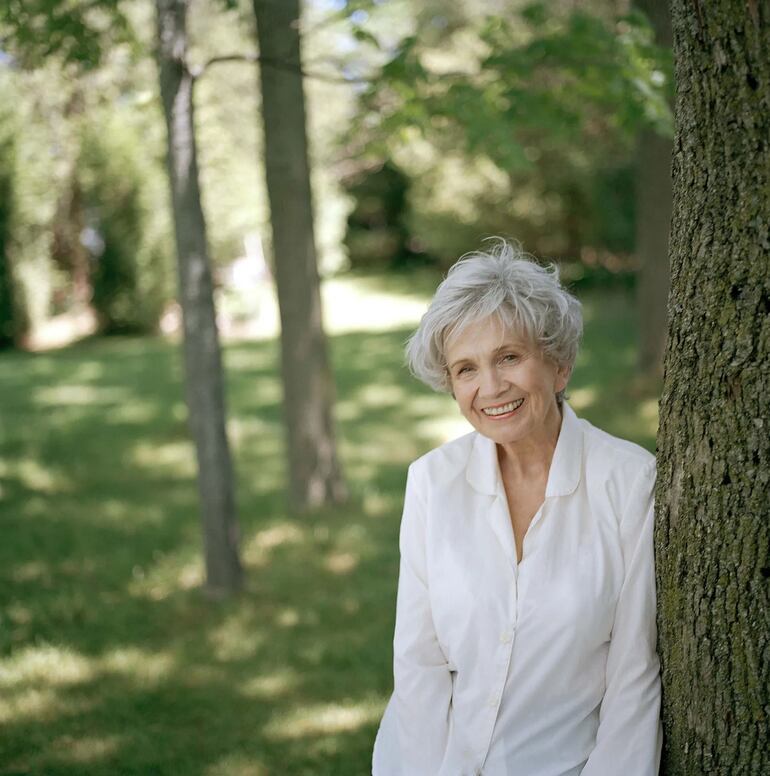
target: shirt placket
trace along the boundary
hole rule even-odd
[[[536,537],[546,506],[545,501],[534,517],[524,538],[522,560],[521,564],[517,563],[515,543],[511,541],[512,553],[509,557],[512,575],[512,593],[509,611],[509,622],[499,635],[499,647],[496,655],[493,691],[487,701],[486,714],[485,745],[480,754],[479,765],[474,771],[474,776],[482,776],[484,763],[488,754],[504,691],[511,668],[511,660],[516,634],[520,609],[525,596],[529,577],[524,559],[534,552],[536,545]],[[502,504],[506,519],[510,522],[510,517],[506,503],[503,499]]]
[[[485,705],[483,717],[485,722],[482,736],[483,744],[478,751],[478,764],[472,774],[481,774],[484,762],[489,751],[493,733],[509,671],[517,624],[520,593],[519,586],[519,570],[516,558],[516,551],[507,503],[504,495],[498,494],[495,504],[495,524],[499,538],[507,556],[511,583],[511,594],[508,599],[508,619],[498,636],[498,643],[493,663],[494,664],[489,696]]]

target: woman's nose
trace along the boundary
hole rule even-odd
[[[501,391],[503,387],[503,381],[497,370],[492,368],[481,370],[479,392],[484,397],[493,397],[498,395]]]

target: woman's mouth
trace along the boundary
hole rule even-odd
[[[483,408],[481,412],[488,417],[499,418],[513,414],[524,402],[524,398],[522,398],[509,403],[492,407]]]

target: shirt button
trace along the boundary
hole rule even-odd
[[[498,705],[498,700],[497,696],[493,696],[489,698],[488,704],[490,708],[494,708]]]
[[[500,644],[509,644],[512,640],[513,635],[512,630],[507,630],[502,633],[500,637]]]

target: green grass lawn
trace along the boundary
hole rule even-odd
[[[238,474],[238,499],[247,579],[245,592],[235,601],[217,605],[201,596],[202,569],[193,458],[181,396],[179,347],[158,339],[90,340],[54,353],[0,355],[0,774],[44,774],[319,775],[366,775],[377,724],[389,693],[399,514],[407,462],[450,436],[465,432],[449,397],[432,395],[402,369],[402,344],[414,323],[414,302],[426,297],[413,283],[361,278],[334,281],[327,293],[344,295],[349,312],[348,326],[338,321],[330,338],[338,389],[338,433],[352,497],[347,507],[299,517],[288,512],[283,494],[284,464],[276,340],[230,344],[226,349],[231,433]],[[634,396],[633,304],[625,292],[604,292],[585,298],[586,339],[570,389],[574,408],[597,425],[654,448],[656,400]],[[389,311],[394,310],[373,323],[366,310]],[[406,299],[408,315],[397,312],[399,299]]]

